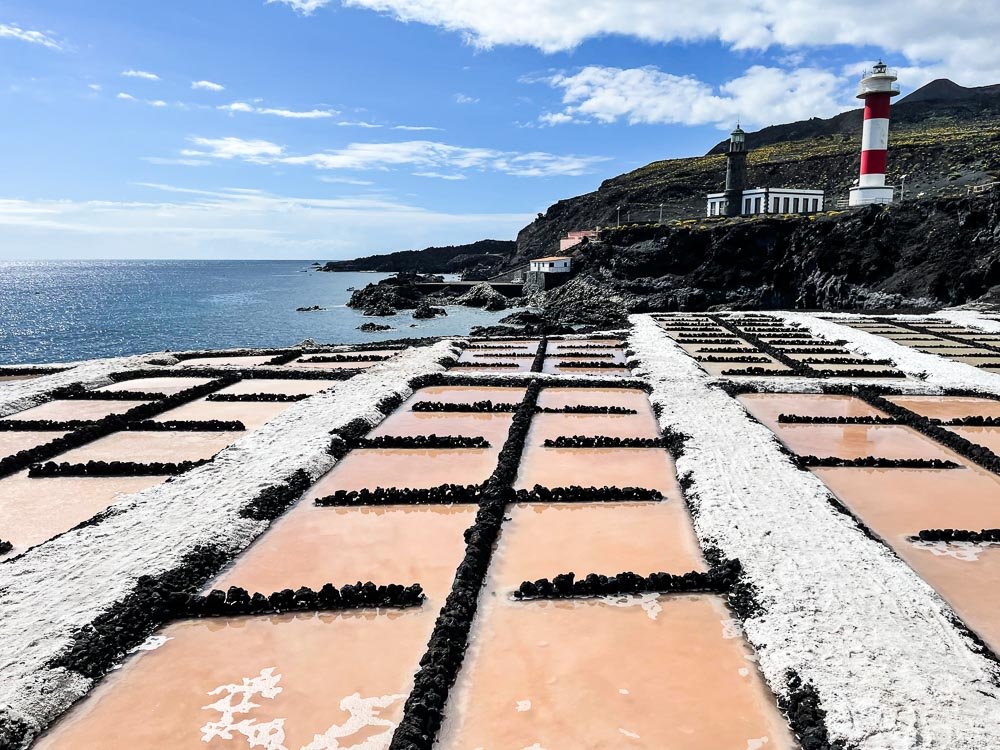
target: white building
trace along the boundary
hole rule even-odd
[[[740,215],[793,214],[807,214],[822,211],[824,207],[824,192],[820,190],[810,190],[786,188],[757,188],[743,191]],[[726,216],[726,203],[725,192],[707,194],[707,217]]]
[[[557,273],[566,273],[571,271],[571,258],[566,256],[553,256],[531,260],[529,270],[532,272]]]

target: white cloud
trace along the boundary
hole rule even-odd
[[[203,80],[191,82],[191,90],[202,90],[214,92],[221,92],[226,88],[222,85],[211,81]]]
[[[496,45],[528,45],[549,53],[573,49],[588,39],[620,34],[655,43],[717,41],[734,50],[779,48],[792,53],[795,48],[832,46],[871,47],[906,58],[893,61],[906,66],[938,66],[934,69],[965,85],[993,83],[1000,79],[1000,17],[995,0],[956,0],[950,3],[927,0],[830,0],[821,6],[811,0],[709,0],[686,4],[659,0],[511,0],[501,3],[490,0],[341,0],[345,5],[383,12],[403,22],[419,22],[462,34],[471,44],[484,48]]]
[[[265,140],[249,140],[233,137],[226,137],[217,139],[198,137],[194,137],[188,140],[199,149],[185,149],[181,151],[181,156],[198,158],[202,157],[227,160],[237,158],[257,163],[265,163],[269,160],[277,159],[284,154],[284,147]]]
[[[328,4],[331,0],[267,0],[267,4],[280,3],[287,5],[296,11],[305,15],[309,15],[318,9]]]
[[[305,111],[296,111],[284,109],[255,107],[247,103],[238,101],[225,105],[219,105],[217,109],[230,112],[253,113],[275,116],[287,119],[325,119],[333,117],[337,113],[333,110],[323,109],[316,109]]]
[[[374,184],[374,181],[343,177],[321,175],[318,180],[325,183],[334,184],[343,184],[357,186],[370,186]]]
[[[193,167],[208,166],[211,162],[203,159],[183,158],[144,157],[141,157],[142,160],[148,163],[156,165],[173,166],[189,166]]]
[[[158,81],[161,79],[157,74],[140,70],[130,69],[122,72],[121,74],[123,77],[134,78],[152,81]]]
[[[454,96],[456,103],[463,105],[474,104],[480,102],[479,98],[472,97],[461,93],[459,93]]]
[[[631,124],[672,124],[695,125],[713,124],[722,128],[731,127],[738,119],[752,127],[804,119],[814,116],[830,116],[855,106],[848,98],[850,92],[846,81],[829,72],[814,68],[782,69],[754,65],[742,75],[716,88],[692,76],[678,76],[653,67],[625,69],[599,66],[588,66],[575,73],[556,75],[548,79],[549,84],[563,91],[564,110],[541,115],[541,122],[550,125],[592,121],[608,123],[624,120]]]
[[[73,257],[136,257],[137,246],[145,257],[218,257],[220,252],[233,257],[303,257],[344,258],[370,254],[374,248],[402,249],[443,243],[458,244],[488,236],[511,237],[534,216],[530,213],[453,213],[431,210],[387,197],[370,195],[323,198],[284,196],[253,189],[200,190],[168,185],[147,184],[142,187],[150,191],[149,201],[92,200],[88,201],[0,199],[0,232],[6,248],[17,257],[65,257],[67,245],[73,246]]]
[[[430,131],[442,131],[442,128],[431,126],[419,126],[401,125],[397,125],[392,128],[394,130],[415,132]]]
[[[430,171],[426,171],[424,172],[414,172],[413,176],[438,179],[449,181],[458,181],[467,179],[465,175],[461,174],[446,174]]]
[[[258,108],[256,113],[291,119],[323,119],[333,117],[336,113],[331,110],[323,110],[315,109],[307,111],[296,111],[284,109],[266,108]]]
[[[0,23],[0,38],[4,38],[13,39],[42,46],[57,51],[63,51],[64,47],[49,34],[35,30],[24,29],[16,24],[6,24]]]
[[[88,84],[88,88],[96,92],[98,92],[102,91],[102,87],[100,84],[92,83],[93,84]]]
[[[233,113],[238,112],[254,112],[255,108],[247,103],[241,102],[234,102],[227,105],[219,105],[217,109]]]
[[[353,143],[343,148],[302,155],[290,154],[280,145],[266,140],[247,140],[235,137],[217,138],[194,137],[189,140],[196,148],[183,149],[180,156],[199,159],[240,159],[254,163],[309,166],[322,170],[387,170],[400,167],[414,168],[421,172],[453,175],[468,170],[498,172],[511,175],[536,177],[577,176],[590,172],[596,164],[607,160],[603,157],[548,154],[544,152],[519,153],[486,148],[470,148],[430,141],[410,141],[387,143]]]
[[[384,126],[364,121],[341,121],[336,124],[340,127],[356,127],[364,129],[378,129]]]
[[[116,96],[117,99],[125,101],[136,102],[142,101],[144,103],[155,108],[165,108],[169,106],[166,101],[157,99],[155,100],[141,100],[125,92],[119,92]],[[179,106],[183,106],[181,103]]]

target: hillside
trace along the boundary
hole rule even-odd
[[[898,185],[900,175],[906,174],[906,196],[940,197],[964,194],[966,185],[1000,179],[1000,86],[967,89],[949,81],[935,81],[905,97],[893,106],[888,180]],[[665,221],[704,216],[704,194],[722,189],[725,178],[724,141],[704,156],[660,161],[603,182],[597,191],[558,202],[518,234],[518,254],[510,260],[513,265],[546,254],[566,231],[616,224],[616,207],[622,206],[622,222],[657,221],[661,202]],[[848,192],[859,171],[862,116],[860,108],[834,117],[773,126],[748,134],[748,184],[755,186],[775,186],[824,189],[831,207]]]
[[[490,268],[498,263],[503,263],[516,249],[515,241],[493,240],[488,239],[465,245],[426,248],[422,250],[411,250],[370,256],[354,260],[328,262],[318,270],[330,272],[349,271],[447,273],[460,273],[464,271],[471,275],[481,265]]]
[[[581,248],[577,258],[585,271],[546,297],[543,304],[550,319],[564,323],[579,321],[602,322],[628,312],[727,309],[872,309],[936,307],[966,303],[992,293],[1000,282],[1000,190],[972,197],[926,198],[886,207],[875,206],[811,216],[716,219],[659,226],[632,226],[603,230],[599,240]]]

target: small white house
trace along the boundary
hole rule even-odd
[[[741,215],[786,214],[805,214],[818,212],[824,210],[824,192],[820,190],[810,190],[786,188],[756,188],[743,191],[742,198]],[[725,216],[726,201],[724,193],[713,193],[707,195],[707,216]]]
[[[553,256],[531,260],[529,270],[532,272],[557,273],[566,273],[571,271],[571,258],[566,256]]]

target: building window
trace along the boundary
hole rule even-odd
[[[754,201],[754,205],[753,214],[761,214],[761,198],[757,197]]]
[[[813,212],[815,212],[819,211],[819,200],[818,198],[814,198],[812,208]]]
[[[789,213],[790,203],[790,198],[786,196],[783,199],[783,213]]]

